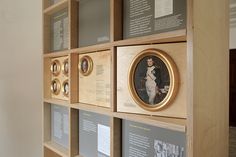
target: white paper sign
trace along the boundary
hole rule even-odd
[[[98,142],[97,146],[98,151],[108,156],[110,156],[110,127],[99,124],[98,125]]]
[[[68,136],[69,132],[69,118],[67,114],[63,114],[63,128],[64,134],[67,134]]]
[[[53,127],[54,131],[53,129],[54,136],[60,139],[62,138],[62,127],[61,129],[62,123],[61,118],[62,118],[61,114],[58,112],[54,112],[54,118],[53,116],[54,120],[54,129]]]
[[[157,18],[165,16],[172,14],[173,14],[173,0],[155,0],[155,18]]]

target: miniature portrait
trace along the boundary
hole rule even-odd
[[[85,76],[88,76],[92,71],[93,67],[93,63],[91,57],[87,56],[85,56],[80,59],[79,68],[81,74]]]
[[[57,76],[60,72],[60,64],[58,60],[54,60],[51,64],[51,68],[49,69],[51,69],[51,73],[55,76]]]
[[[63,91],[64,95],[68,96],[69,92],[69,84],[67,80],[63,85]]]
[[[68,75],[69,70],[69,66],[68,59],[66,59],[63,63],[63,73],[66,75]]]
[[[146,104],[153,105],[160,103],[165,97],[168,92],[168,88],[170,84],[170,78],[168,70],[166,66],[162,60],[155,56],[149,55],[150,56],[146,56],[140,60],[136,67],[136,69],[134,73],[134,81],[135,89],[140,99],[144,101]]]
[[[51,89],[52,93],[57,95],[59,93],[60,89],[60,85],[58,80],[56,79],[52,81],[51,84]]]
[[[133,60],[130,67],[129,76],[129,84],[128,84],[131,95],[135,101],[138,105],[146,110],[155,111],[162,108],[166,105],[171,102],[175,95],[177,90],[177,84],[178,80],[177,71],[174,63],[170,57],[164,52],[160,50],[152,49],[148,49],[139,53]]]

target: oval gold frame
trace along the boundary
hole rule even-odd
[[[69,90],[67,94],[64,87],[67,82],[69,87],[69,83],[68,79],[64,81],[62,85],[62,92],[64,96],[68,97],[70,92],[69,93]]]
[[[175,97],[177,93],[178,89],[179,76],[178,73],[177,68],[174,62],[170,56],[168,54],[161,50],[157,49],[147,49],[142,51],[137,55],[136,55],[132,62],[129,70],[128,79],[128,83],[129,90],[134,101],[142,108],[148,111],[153,111],[151,112],[157,111],[162,109],[171,103]],[[151,55],[157,57],[163,61],[167,68],[169,73],[170,81],[170,85],[169,90],[167,94],[164,99],[160,102],[156,104],[151,106],[151,105],[146,103],[140,98],[135,89],[134,82],[134,73],[138,63],[145,57]]]
[[[91,74],[91,73],[93,69],[93,62],[91,58],[92,57],[85,55],[87,56],[82,56],[84,57],[80,58],[78,66],[79,70],[82,75],[87,76],[90,74]],[[81,65],[83,60],[87,60],[88,64],[88,68],[86,72],[85,72],[81,69]]]
[[[68,58],[64,60],[62,66],[62,73],[66,76],[68,76],[69,72],[69,62]],[[65,70],[65,64],[68,64],[68,71]]]
[[[51,91],[54,95],[58,95],[60,93],[61,87],[60,81],[57,79],[55,79],[51,81],[51,87],[50,85]],[[56,92],[54,92],[53,85],[55,81],[57,85],[57,89]]]
[[[61,69],[61,65],[59,61],[60,60],[55,59],[57,60],[52,61],[51,63],[50,70],[52,74],[52,75],[57,76],[60,74]],[[57,71],[54,72],[53,69],[54,64],[56,64],[57,67]]]

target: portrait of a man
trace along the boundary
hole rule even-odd
[[[92,71],[93,67],[93,62],[90,56],[83,56],[80,60],[79,67],[80,73],[85,76],[89,75]]]
[[[63,86],[64,90],[64,94],[67,95],[69,94],[69,83],[67,82],[65,83],[64,84],[64,88]]]
[[[149,105],[152,106],[156,105],[162,101],[164,99],[168,92],[168,88],[170,84],[170,78],[168,70],[165,64],[161,59],[154,55],[147,55],[140,59],[140,60],[137,64],[134,73],[134,85],[136,92],[139,97],[144,103]]]

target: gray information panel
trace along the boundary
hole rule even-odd
[[[80,110],[79,113],[79,154],[85,157],[109,157],[110,155],[110,118],[107,116],[102,115],[90,112]]]
[[[61,11],[53,15],[52,14],[51,21],[51,51],[57,51],[61,50],[68,49],[68,41],[69,37],[68,30],[68,11],[69,10],[65,9]]]
[[[80,47],[97,44],[102,43],[109,42],[110,38],[110,0],[79,0],[79,47]]]
[[[64,107],[52,104],[51,107],[51,140],[56,143],[61,145],[66,148],[69,148],[69,109],[66,107]]]
[[[124,7],[123,14],[124,12],[123,31],[123,37],[124,39],[129,38],[148,35],[153,34],[171,31],[186,28],[186,0],[124,0]]]
[[[174,131],[169,130],[152,126],[144,124],[123,120],[122,123],[122,157],[186,157],[186,137],[185,133]]]
[[[51,5],[55,4],[61,1],[62,0],[49,0],[50,4]]]

